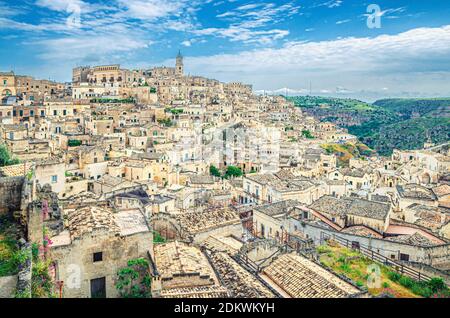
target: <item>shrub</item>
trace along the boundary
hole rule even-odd
[[[351,268],[349,264],[347,263],[343,263],[340,267],[341,270],[347,273],[349,273],[351,270]]]
[[[432,293],[431,289],[428,287],[422,286],[419,284],[414,284],[411,289],[412,292],[417,295],[428,298],[431,297]]]
[[[9,150],[6,146],[7,145],[2,144],[1,146],[0,144],[0,167],[4,166],[8,166],[13,165],[20,163],[18,159],[13,157],[13,156]]]
[[[76,147],[81,145],[83,143],[79,140],[69,140],[68,142],[68,146],[71,147]]]
[[[33,243],[32,246],[32,254],[33,260],[37,260],[39,255],[39,244],[37,243]]]
[[[211,165],[209,171],[210,169],[210,174],[213,176],[217,177],[221,177],[221,174],[218,168],[213,165]]]
[[[344,256],[340,256],[337,261],[341,263],[346,263],[346,258]]]
[[[388,276],[391,281],[398,282],[400,279],[402,275],[398,274],[400,273],[393,272],[389,272],[388,275]]]
[[[389,288],[390,286],[388,282],[383,282],[382,287],[385,288]]]
[[[153,232],[153,242],[154,244],[158,244],[165,243],[166,241],[158,232],[154,231]]]
[[[444,290],[445,290],[448,288],[445,283],[443,279],[438,277],[433,277],[428,283],[429,288],[434,292],[438,292]]]
[[[399,283],[403,286],[409,289],[411,289],[414,285],[414,281],[410,278],[406,276],[402,276],[399,280]]]
[[[314,139],[314,137],[309,130],[302,130],[302,136],[308,139]]]

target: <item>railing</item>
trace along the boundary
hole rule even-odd
[[[364,255],[372,260],[383,264],[392,268],[396,272],[409,277],[416,280],[421,281],[427,281],[431,280],[431,277],[413,268],[404,265],[386,257],[386,256],[376,252],[373,250],[359,244],[357,246],[353,245],[353,242],[347,239],[334,235],[327,238],[328,239],[332,239],[344,247],[353,249],[358,250]]]

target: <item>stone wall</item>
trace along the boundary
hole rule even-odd
[[[152,249],[153,243],[153,237],[151,232],[143,232],[124,237],[116,236],[110,233],[97,230],[91,234],[86,234],[81,239],[76,239],[69,244],[64,246],[55,246],[51,248],[51,255],[57,266],[57,281],[63,281],[63,298],[87,298],[91,297],[90,283],[92,279],[105,277],[106,298],[115,298],[119,296],[118,291],[115,287],[115,282],[118,270],[127,266],[127,261],[138,258],[147,258],[148,251]],[[93,261],[93,253],[102,252],[102,261],[96,262]]]
[[[0,214],[6,214],[11,213],[15,211],[20,211],[21,207],[22,190],[24,182],[24,177],[7,177],[5,178],[0,178]]]
[[[16,289],[17,297],[24,298],[31,298],[31,291],[32,269],[32,249],[30,243],[26,243],[20,248],[27,253],[27,260],[23,264],[19,265],[19,270],[17,284]]]
[[[0,298],[13,298],[17,283],[18,278],[17,274],[12,276],[0,277]]]
[[[223,236],[234,235],[237,237],[241,237],[243,230],[243,228],[241,222],[237,223],[211,229],[203,232],[199,232],[192,235],[192,242],[195,244],[199,244],[205,240],[210,236],[214,235],[219,236]]]

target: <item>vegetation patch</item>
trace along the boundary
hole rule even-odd
[[[122,298],[151,298],[151,279],[149,271],[149,265],[148,261],[142,258],[141,258],[128,261],[127,267],[120,269],[117,274],[117,278],[115,286],[119,293]]]
[[[0,277],[14,275],[18,273],[18,269],[19,265],[23,262],[24,254],[18,247],[18,243],[15,234],[17,229],[17,225],[9,218],[6,216],[1,216],[0,219]]]
[[[428,282],[419,282],[395,272],[389,267],[373,261],[357,251],[342,247],[331,242],[326,245],[319,246],[315,249],[319,254],[321,264],[338,274],[343,275],[355,282],[358,286],[366,288],[371,296],[403,298],[432,297],[444,297],[446,298],[450,296],[448,288],[441,278],[434,278]],[[379,268],[379,284],[373,288],[374,285],[370,281],[373,276],[374,268],[373,263]]]
[[[165,238],[160,235],[161,234],[155,231],[153,231],[153,243],[156,244],[161,244],[166,243],[166,242]]]
[[[338,161],[338,166],[348,166],[350,159],[357,158],[363,158],[367,157],[372,156],[375,152],[366,145],[361,143],[353,143],[337,144],[334,143],[330,144],[324,144],[320,146],[326,150],[327,154],[336,154]]]
[[[352,99],[345,99],[310,96],[300,96],[298,97],[289,97],[288,100],[292,101],[297,107],[301,107],[303,111],[323,122],[332,122],[343,128],[347,128],[350,134],[357,136],[360,141],[384,156],[390,156],[394,149],[406,150],[421,149],[429,137],[433,143],[439,144],[450,140],[450,98],[422,99],[383,99],[371,104]]]
[[[243,174],[242,170],[238,167],[232,166],[228,166],[225,172],[225,173],[222,174],[222,173],[218,168],[213,165],[211,165],[210,168],[210,175],[217,177],[228,179],[236,177],[241,177]]]
[[[82,142],[79,140],[69,140],[68,142],[68,146],[71,147],[77,147],[82,145]]]
[[[21,163],[20,162],[17,158],[14,158],[10,151],[8,149],[5,144],[1,144],[0,147],[0,167],[13,165]]]

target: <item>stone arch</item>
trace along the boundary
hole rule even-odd
[[[2,96],[10,96],[12,95],[12,91],[8,89],[4,89],[2,92]]]
[[[184,238],[183,230],[178,220],[173,216],[167,213],[162,212],[153,215],[149,220],[153,231],[157,232],[160,235],[166,240],[170,241],[173,240],[180,240]]]

